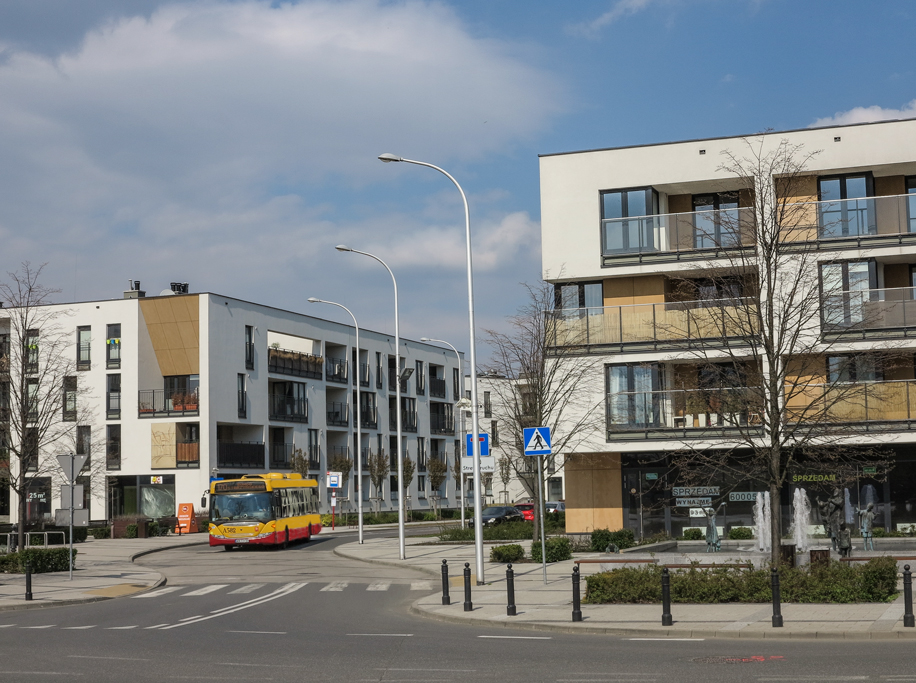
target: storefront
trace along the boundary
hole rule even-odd
[[[108,503],[109,519],[124,516],[142,516],[152,518],[176,515],[175,474],[159,475],[151,475],[117,476],[108,477]]]

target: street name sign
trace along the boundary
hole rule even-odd
[[[543,427],[525,428],[523,433],[524,451],[525,456],[551,455],[551,431],[549,427]]]

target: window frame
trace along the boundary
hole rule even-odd
[[[121,323],[113,323],[106,326],[106,367],[109,369],[116,369],[121,367]]]
[[[76,349],[76,366],[77,370],[87,370],[91,369],[91,326],[78,326],[76,329],[77,340]]]

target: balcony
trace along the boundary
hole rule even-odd
[[[269,419],[273,421],[282,421],[304,423],[308,423],[308,400],[280,394],[269,394]]]
[[[678,348],[708,347],[718,340],[753,338],[758,330],[752,299],[722,299],[716,300],[638,304],[597,308],[565,309],[551,312],[553,323],[548,331],[551,336],[550,345],[554,347],[595,346],[615,351]]]
[[[292,469],[293,444],[285,443],[269,443],[270,463],[270,469]]]
[[[328,446],[328,466],[330,470],[332,468],[332,464],[335,459],[342,458],[349,459],[349,446]]]
[[[362,427],[370,429],[377,429],[378,425],[377,410],[375,406],[361,406],[360,420]]]
[[[826,340],[840,339],[905,338],[916,337],[916,287],[847,291],[822,296],[822,307],[823,333]]]
[[[396,392],[396,382],[395,377],[391,374],[389,374],[388,382],[388,386],[389,392]],[[408,392],[408,384],[407,380],[402,380],[400,383],[400,391],[402,395],[406,395]]]
[[[264,443],[258,442],[229,442],[219,441],[218,446],[218,467],[264,469],[265,459],[265,452]]]
[[[322,357],[294,351],[277,348],[268,348],[268,371],[272,373],[319,379],[323,378],[323,361]]]
[[[331,402],[327,404],[327,424],[330,426],[341,426],[345,427],[349,426],[349,407],[347,403],[335,402]]]
[[[612,266],[618,264],[722,257],[724,252],[733,252],[753,247],[753,208],[739,208],[609,219],[601,221],[602,267]]]
[[[430,413],[430,433],[440,435],[454,435],[454,424],[453,415],[449,413]]]
[[[370,387],[370,369],[367,363],[359,363],[358,380],[361,387]],[[353,380],[353,385],[355,386],[358,378],[354,375]]]
[[[429,380],[429,394],[431,398],[446,398],[446,386],[447,388],[446,380],[437,378],[430,377]]]
[[[310,447],[307,455],[308,459],[308,469],[311,471],[321,470],[320,455],[320,449],[316,444],[314,447]]]
[[[346,360],[339,359],[328,357],[325,367],[326,377],[326,381],[341,383],[347,383],[348,379],[348,364]]]
[[[401,425],[402,431],[411,432],[417,432],[417,415],[416,411],[401,410]],[[391,430],[397,430],[396,418],[395,414],[389,414],[389,426]]]
[[[138,395],[138,417],[143,418],[173,416],[199,416],[199,409],[197,395],[172,394],[167,397],[164,390],[139,390]],[[116,394],[110,393],[108,411],[109,417],[114,410],[113,403]],[[120,412],[120,395],[118,395],[117,411]]]
[[[192,441],[176,441],[176,468],[190,468],[197,469],[200,465],[200,448],[199,441],[196,440]]]
[[[895,195],[888,196],[802,203],[786,207],[796,211],[795,222],[798,227],[787,233],[786,238],[789,242],[816,243],[818,249],[838,249],[916,244],[916,195]]]

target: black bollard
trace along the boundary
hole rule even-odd
[[[783,627],[783,618],[781,614],[781,602],[778,570],[774,567],[771,572],[771,584],[773,608],[772,625],[774,627]]]
[[[447,560],[443,559],[441,568],[442,584],[442,605],[450,605],[449,580]]]
[[[572,622],[581,622],[582,620],[581,604],[580,599],[580,569],[578,565],[574,565],[572,578],[573,598]]]
[[[464,611],[472,611],[473,607],[471,599],[471,572],[469,563],[465,563],[464,574],[464,590],[465,596],[464,607]]]
[[[507,567],[506,573],[507,591],[507,616],[517,616],[515,601],[514,584],[514,573],[511,562]]]
[[[25,565],[25,571],[26,585],[25,600],[30,602],[33,598],[31,584],[31,565],[27,562]]]
[[[664,567],[662,570],[662,601],[663,605],[662,624],[664,626],[669,626],[673,625],[673,620],[671,612],[670,595],[670,577],[668,568]]]
[[[903,574],[904,594],[904,612],[903,623],[904,627],[916,627],[916,618],[914,618],[912,588],[912,577],[910,569],[910,565],[905,565]]]

